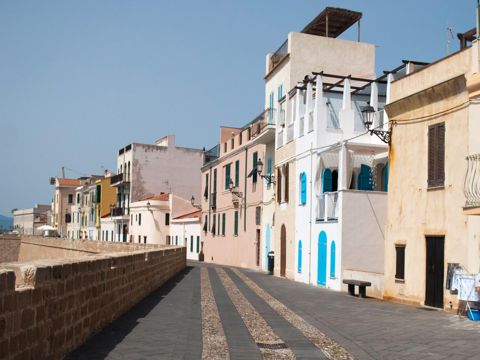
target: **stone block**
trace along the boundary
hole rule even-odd
[[[26,329],[34,325],[35,317],[35,311],[31,308],[27,308],[22,311],[21,324],[21,329]]]

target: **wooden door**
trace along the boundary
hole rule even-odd
[[[285,277],[286,273],[286,230],[285,225],[282,225],[281,230],[281,237],[280,258],[280,276],[281,276]]]
[[[444,275],[444,236],[428,236],[426,239],[426,284],[425,305],[434,307],[443,308],[443,297]]]

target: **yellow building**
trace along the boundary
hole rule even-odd
[[[96,227],[98,235],[97,239],[102,239],[101,234],[101,218],[105,216],[110,214],[111,206],[115,206],[116,200],[116,188],[111,186],[110,174],[106,174],[103,178],[97,180],[96,183]]]
[[[388,210],[386,230],[384,298],[420,305],[456,310],[462,295],[456,295],[451,286],[454,272],[448,270],[456,268],[468,276],[480,273],[480,217],[469,214],[480,214],[478,185],[480,185],[480,167],[480,143],[477,138],[480,130],[480,83],[478,42],[471,46],[392,82],[391,87],[391,101],[386,107],[392,129],[392,137],[389,161],[389,177]],[[475,292],[471,282],[471,294]]]

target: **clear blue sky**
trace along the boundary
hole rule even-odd
[[[362,25],[362,41],[378,45],[376,56],[377,72],[396,67],[402,59],[432,61],[446,55],[446,25],[452,26],[455,33],[466,31],[475,25],[475,0],[330,1],[308,0],[175,1],[117,0],[45,1],[1,1],[0,6],[0,182],[0,214],[10,215],[11,209],[29,207],[36,203],[50,203],[53,189],[48,183],[49,176],[58,176],[62,165],[80,172],[66,171],[69,177],[102,172],[102,166],[114,169],[117,149],[132,142],[150,143],[160,136],[172,133],[177,135],[177,144],[201,148],[212,146],[218,141],[219,125],[243,125],[263,109],[265,54],[276,49],[286,38],[288,31],[299,31],[326,6],[342,7],[363,12]],[[456,37],[452,42],[452,51],[459,49]],[[352,38],[352,31],[343,38]]]

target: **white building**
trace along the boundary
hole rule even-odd
[[[408,66],[404,64],[393,73],[386,74],[377,79],[364,79],[332,74],[318,73],[308,76],[282,99],[284,103],[286,127],[294,129],[289,134],[281,125],[277,126],[277,149],[290,142],[295,141],[295,280],[338,290],[343,288],[342,280],[352,278],[371,282],[372,286],[368,291],[369,295],[381,297],[383,292],[384,238],[384,229],[386,218],[388,178],[388,145],[378,137],[370,135],[366,130],[362,118],[362,109],[369,104],[375,109],[374,128],[384,131],[388,130],[388,122],[383,112],[383,106],[387,100],[389,85],[395,75],[400,77]]]
[[[194,260],[199,260],[200,249],[201,225],[201,210],[196,210],[196,211],[177,216],[172,219],[170,228],[171,240],[172,245],[186,246],[187,251],[187,259]]]
[[[20,234],[31,235],[41,235],[44,233],[36,229],[41,226],[46,225],[50,223],[51,211],[51,205],[44,205],[36,204],[33,208],[25,209],[18,209],[13,212],[13,229]]]
[[[162,193],[130,204],[130,227],[128,231],[130,235],[130,242],[150,244],[174,244],[171,239],[171,228],[170,224],[172,218],[187,213],[191,213],[197,209],[192,206],[191,202],[172,194]]]

